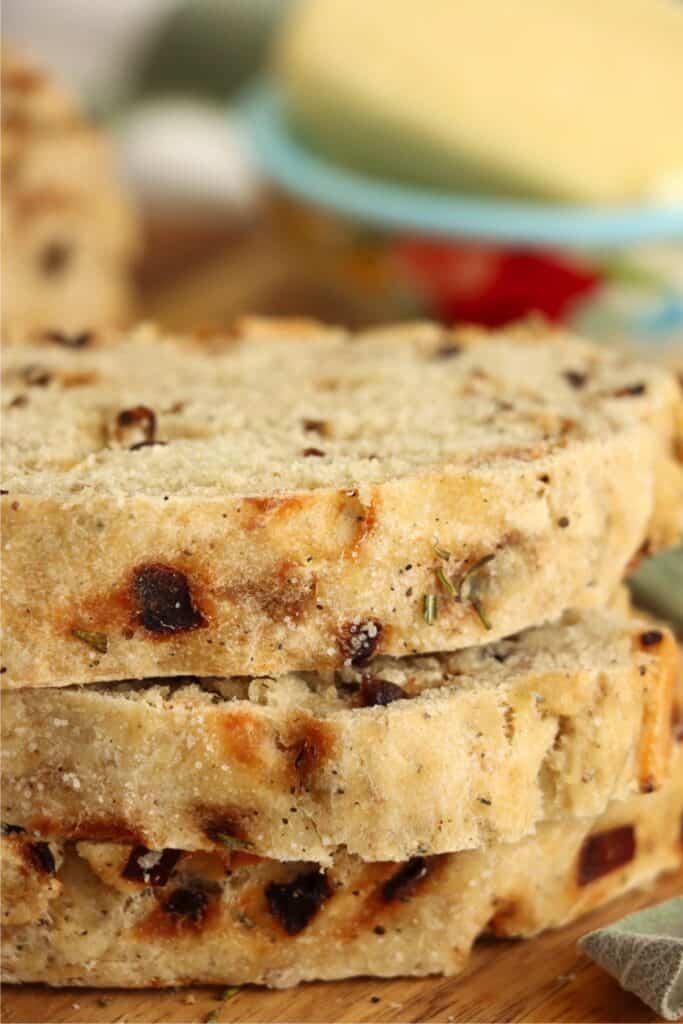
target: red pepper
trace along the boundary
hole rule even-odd
[[[533,313],[541,314],[551,321],[567,320],[577,304],[595,291],[601,283],[602,275],[597,271],[556,253],[522,248],[503,249],[477,244],[456,244],[420,239],[401,242],[398,248],[399,257],[420,286],[430,308],[428,312],[445,322],[461,321],[492,327],[501,326]]]

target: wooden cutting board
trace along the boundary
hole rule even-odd
[[[568,927],[524,942],[486,941],[478,943],[467,971],[455,979],[397,980],[384,982],[368,979],[303,985],[295,989],[275,991],[246,987],[234,992],[205,988],[177,991],[51,990],[37,986],[4,986],[1,1020],[7,1024],[55,1024],[65,1022],[155,1024],[162,1022],[270,1022],[318,1024],[325,1022],[519,1022],[623,1022],[651,1022],[659,1019],[634,997],[623,992],[613,980],[577,951],[576,940],[588,931],[645,905],[683,893],[683,870],[666,878],[653,888],[630,895]]]

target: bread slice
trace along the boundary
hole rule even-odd
[[[683,11],[669,0],[525,0],[523,7],[500,0],[483,5],[477,0],[430,0],[428,18],[409,0],[305,0],[294,7],[275,53],[279,80],[294,127],[312,146],[336,160],[370,173],[445,190],[530,195],[583,204],[621,204],[680,197],[683,190],[683,134],[680,130],[680,111],[683,107]]]
[[[379,976],[455,974],[465,966],[473,942],[483,931],[502,936],[525,936],[562,924],[682,863],[680,820],[683,809],[683,757],[679,748],[674,778],[661,792],[614,803],[593,823],[570,821],[542,824],[536,834],[516,844],[497,844],[485,850],[370,864],[341,851],[324,872],[315,864],[262,860],[243,853],[182,853],[174,849],[158,852],[106,843],[67,844],[63,854],[52,844],[32,842],[17,834],[2,839],[14,866],[4,895],[9,914],[20,918],[3,929],[3,979],[8,982],[42,982],[53,985],[160,987],[196,983],[292,985],[302,981],[366,975]]]
[[[481,644],[557,618],[569,607],[604,607],[636,552],[674,540],[683,518],[681,471],[672,461],[673,421],[681,395],[666,371],[574,339],[535,325],[523,337],[458,335],[426,324],[352,335],[305,324],[255,321],[234,336],[173,340],[143,328],[108,345],[58,339],[8,351],[4,367],[3,688],[182,675],[260,675],[364,665],[376,654],[402,655]]]
[[[119,322],[131,313],[131,262],[138,246],[138,229],[132,207],[116,177],[112,153],[102,134],[84,119],[75,100],[29,61],[9,48],[2,48],[2,217],[3,341],[24,339],[30,332],[61,329],[75,333],[100,325]]]
[[[2,694],[2,818],[39,836],[127,841],[153,848],[206,849],[237,848],[280,860],[314,860],[327,864],[341,845],[366,860],[397,860],[520,839],[544,820],[596,817],[614,799],[657,788],[668,776],[671,744],[672,687],[677,667],[677,647],[668,632],[609,613],[583,613],[504,641],[448,655],[377,659],[370,669],[258,679],[181,679],[165,683],[123,683],[54,690],[29,689]]]

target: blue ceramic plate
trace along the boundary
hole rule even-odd
[[[243,112],[256,155],[266,173],[288,191],[306,200],[360,220],[388,228],[448,237],[473,238],[495,242],[572,247],[608,247],[645,242],[683,239],[683,204],[601,208],[574,207],[450,194],[378,180],[328,162],[308,149],[289,132],[280,98],[274,86],[266,84],[250,92],[244,101]]]

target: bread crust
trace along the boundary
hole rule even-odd
[[[563,336],[544,346],[545,328],[531,328],[528,340],[497,335],[475,341],[425,324],[358,336],[257,322],[226,335],[173,341],[144,328],[131,338],[74,349],[53,344],[12,351],[5,361],[4,605],[5,641],[3,689],[188,674],[259,675],[332,668],[378,654],[403,655],[481,644],[557,618],[569,607],[604,608],[629,563],[640,553],[674,541],[682,524],[681,475],[671,456],[679,391],[666,372]],[[165,623],[148,605],[178,604]],[[426,611],[429,595],[439,602],[436,619]]]
[[[507,641],[450,655],[376,660],[371,671],[349,669],[336,674],[245,680],[182,680],[48,690],[29,689],[2,694],[2,818],[40,837],[137,842],[153,849],[241,849],[280,860],[313,860],[328,864],[340,846],[368,861],[395,860],[519,840],[544,820],[596,817],[614,799],[658,788],[669,772],[673,682],[677,666],[676,641],[664,630],[608,613],[576,613],[557,625],[533,630]]]
[[[500,936],[526,936],[562,924],[681,864],[680,817],[683,806],[683,768],[680,752],[672,781],[658,793],[616,802],[596,821],[546,823],[523,842],[403,862],[368,864],[341,852],[323,874],[316,865],[262,860],[243,854],[175,854],[171,857],[111,844],[67,844],[48,914],[3,929],[3,979],[8,982],[41,982],[53,985],[160,987],[197,983],[232,984],[256,983],[283,988],[307,980],[364,976],[455,974],[465,966],[474,940],[486,930]]]

